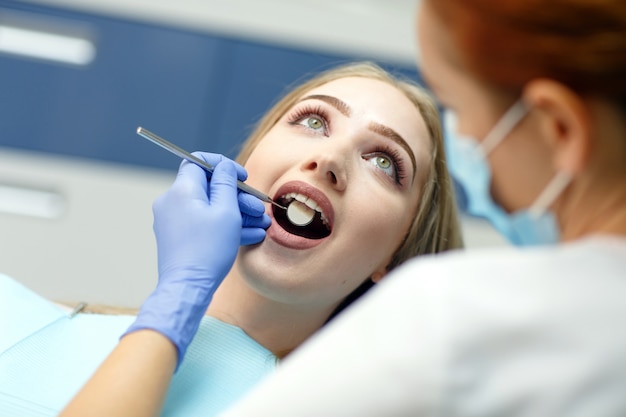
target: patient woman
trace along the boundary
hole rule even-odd
[[[445,166],[440,126],[435,105],[417,85],[394,78],[375,65],[362,63],[338,67],[319,75],[291,91],[268,112],[244,146],[239,158],[245,169],[218,155],[198,154],[217,168],[208,182],[201,168],[184,161],[173,187],[153,204],[159,263],[159,283],[115,349],[61,415],[119,416],[166,415],[214,415],[228,406],[339,311],[402,262],[415,255],[439,252],[462,246],[451,184]],[[247,171],[246,183],[269,195],[288,210],[280,209],[236,190],[236,179],[244,179]]]

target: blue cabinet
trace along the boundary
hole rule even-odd
[[[2,1],[0,5],[0,24],[11,24],[10,16],[29,23],[29,27],[40,25],[43,31],[54,27],[73,28],[85,34],[95,47],[95,59],[85,66],[68,65],[0,53],[0,146],[11,147],[151,167],[177,169],[179,159],[135,135],[136,126],[142,126],[189,150],[201,149],[233,156],[260,116],[289,85],[307,75],[348,60],[343,56],[308,52],[191,31],[13,1]],[[400,67],[399,71],[417,77],[415,70]]]
[[[191,147],[198,139],[207,101],[219,84],[219,69],[222,44],[219,40],[194,33],[54,9],[11,3],[1,8],[0,13],[24,17],[30,21],[87,27],[96,49],[95,59],[87,66],[72,66],[0,54],[0,145],[139,165],[177,168],[178,160],[149,145],[134,133],[139,124],[175,141],[183,147]]]

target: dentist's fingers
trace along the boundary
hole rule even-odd
[[[267,229],[271,224],[270,218],[267,214],[263,214],[260,216],[252,216],[242,215],[242,227]]]
[[[176,179],[172,187],[173,190],[200,200],[208,201],[208,185],[211,174],[206,172],[204,169],[192,162],[183,159],[180,165]],[[247,177],[247,172],[241,165],[220,154],[216,154],[203,152],[195,152],[192,154],[213,167],[217,166],[221,161],[230,161],[236,168],[237,180],[244,181]]]
[[[224,159],[216,165],[209,184],[209,204],[214,207],[219,207],[223,215],[229,218],[235,218],[234,213],[238,211],[238,198],[239,190],[237,189],[236,164],[232,161],[228,159]],[[241,225],[241,221],[237,222]]]
[[[239,207],[243,215],[248,215],[254,217],[261,216],[265,211],[265,206],[263,202],[258,198],[252,195],[242,191],[240,191],[238,197]]]
[[[263,241],[266,235],[266,231],[261,228],[244,228],[241,233],[241,237],[240,244],[243,246],[255,244],[259,243]]]
[[[241,233],[241,245],[247,245],[259,243],[266,237],[266,229],[270,226],[271,222],[270,217],[266,214],[262,214],[261,216],[253,217],[245,215],[242,215],[242,221],[243,225]]]

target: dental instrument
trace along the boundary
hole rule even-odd
[[[316,211],[306,205],[302,202],[295,200],[288,205],[287,212],[287,217],[290,222],[295,225],[302,227],[306,226],[312,222],[314,218]]]
[[[136,133],[152,142],[176,155],[193,163],[199,166],[209,173],[213,172],[214,168],[199,158],[168,141],[149,131],[142,127],[138,127]],[[267,195],[244,183],[238,180],[237,185],[238,189],[254,196],[265,202],[270,203],[281,209],[286,210],[287,208],[277,203]]]

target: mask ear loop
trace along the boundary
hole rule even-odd
[[[528,210],[528,213],[534,218],[541,216],[554,202],[567,186],[568,186],[572,179],[572,175],[570,173],[559,171],[542,192]]]
[[[498,121],[480,144],[483,154],[486,156],[505,138],[526,115],[529,110],[528,106],[521,100],[518,100]]]

